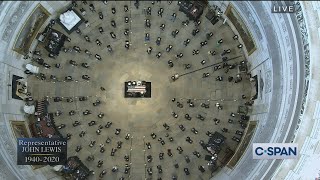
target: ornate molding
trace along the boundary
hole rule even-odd
[[[304,92],[302,99],[301,109],[298,123],[299,122],[297,126],[301,123],[303,114],[304,114],[305,106],[306,103],[309,86],[310,76],[310,52],[309,39],[307,27],[306,22],[304,19],[304,14],[303,16],[302,8],[300,2],[295,2],[295,6],[296,14],[295,13],[300,30],[303,46],[305,69],[305,84],[303,92]],[[298,130],[298,127],[295,129]]]
[[[4,147],[7,153],[13,162],[14,160],[15,162],[16,157],[16,153],[12,143],[12,139],[9,138],[9,134],[8,129],[4,126],[0,126],[0,134],[6,135],[5,136],[1,136],[2,144]]]
[[[28,10],[30,6],[33,2],[27,1],[23,1],[19,2],[18,8],[15,11],[11,17],[11,18],[8,23],[8,25],[5,29],[2,38],[2,40],[8,43],[10,42],[8,41],[12,38],[14,31],[15,31],[17,26],[22,19],[22,16],[24,16],[26,11]]]
[[[271,70],[269,70],[265,73],[266,87],[265,94],[270,93],[272,90],[272,74]]]
[[[20,166],[21,167],[14,165],[16,160],[16,152],[14,147],[12,143],[12,139],[9,138],[9,132],[5,125],[1,125],[3,126],[0,126],[0,134],[5,134],[5,136],[1,136],[1,145],[2,147],[0,149],[0,179],[4,179],[8,178],[9,177],[18,177],[20,176],[16,174],[16,171],[18,171],[22,169],[24,169],[24,167]],[[2,176],[7,177],[5,178],[2,178]],[[5,161],[5,157],[7,157],[6,159]]]
[[[263,38],[258,25],[257,24],[254,18],[252,17],[254,17],[249,9],[247,3],[243,1],[239,1],[238,3],[237,1],[237,6],[235,7],[239,7],[243,13],[247,14],[248,18],[248,21],[249,19],[251,25],[252,25],[255,32],[260,42]]]
[[[4,86],[6,86],[5,83],[6,82],[5,77],[6,79],[5,71],[5,67],[3,63],[0,63],[0,93],[2,96],[6,87]]]
[[[0,161],[0,179],[6,179],[6,177],[10,177],[8,171],[6,164]]]

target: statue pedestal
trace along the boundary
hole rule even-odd
[[[78,28],[83,21],[84,21],[82,17],[77,11],[72,9],[73,10],[69,10],[59,16],[59,20],[58,22],[68,34],[71,34],[74,30]]]

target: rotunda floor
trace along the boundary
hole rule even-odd
[[[118,179],[122,177],[135,180],[151,178],[170,179],[172,175],[176,175],[179,179],[208,179],[212,176],[208,169],[202,174],[198,169],[199,165],[207,166],[207,162],[204,158],[207,153],[199,144],[200,139],[207,142],[209,138],[206,134],[207,131],[221,133],[227,138],[218,159],[218,165],[222,166],[225,162],[221,162],[227,148],[235,151],[238,143],[232,140],[236,130],[242,130],[238,121],[240,116],[230,117],[230,113],[236,113],[239,105],[243,105],[248,99],[242,99],[242,95],[251,97],[251,86],[248,77],[242,75],[243,81],[236,83],[227,81],[229,76],[236,77],[239,72],[237,68],[231,69],[226,73],[224,68],[217,70],[211,67],[183,76],[173,82],[169,78],[176,73],[181,74],[193,71],[215,63],[222,62],[220,54],[227,49],[231,49],[231,53],[226,56],[230,58],[239,57],[227,63],[231,64],[240,63],[244,58],[241,50],[237,48],[238,42],[233,39],[234,34],[229,26],[225,25],[220,21],[213,26],[205,17],[207,8],[201,17],[200,32],[195,37],[190,33],[196,28],[192,20],[187,27],[181,24],[188,19],[180,10],[175,0],[170,6],[167,1],[152,5],[149,1],[141,2],[138,10],[133,6],[134,2],[120,1],[110,1],[106,6],[101,2],[92,1],[97,12],[90,12],[89,6],[78,2],[77,10],[84,8],[87,12],[84,18],[92,24],[87,28],[83,23],[79,28],[82,32],[82,36],[74,32],[69,35],[57,24],[52,27],[71,38],[71,42],[65,42],[65,48],[71,48],[77,45],[82,49],[82,53],[70,52],[63,52],[55,59],[48,58],[48,54],[41,43],[36,49],[41,51],[46,62],[52,66],[48,69],[41,67],[40,72],[47,76],[54,75],[61,81],[53,82],[49,80],[41,81],[32,76],[27,79],[34,99],[50,98],[49,112],[55,112],[59,109],[63,114],[54,118],[56,124],[67,124],[60,132],[65,136],[68,132],[73,136],[68,142],[68,156],[77,155],[95,173],[89,179],[99,179],[99,174],[104,168],[108,171],[104,179]],[[124,81],[142,80],[152,82],[152,98],[124,98]],[[53,97],[74,97],[74,102],[54,102]],[[205,47],[200,47],[200,42],[206,41],[206,36],[208,32],[213,32],[213,36]],[[114,156],[110,156],[111,149],[116,148],[119,141],[123,142],[122,147],[118,149]],[[113,125],[109,128],[102,127],[100,136],[96,132],[99,125],[105,126],[109,121]],[[125,164],[131,164],[130,174],[124,174]],[[152,7],[152,16],[143,14],[147,7]],[[151,28],[145,28],[145,19],[151,19]],[[72,76],[75,81],[63,82],[65,76]],[[75,100],[80,96],[88,96],[88,101],[81,101]],[[171,34],[176,28],[180,33],[174,39]],[[164,13],[162,17],[158,16],[157,12],[160,8],[164,8]],[[131,43],[129,51],[124,47],[126,39]],[[127,28],[131,30],[129,37],[125,36],[123,31]],[[119,172],[115,173],[111,172],[113,166],[119,166]],[[96,167],[99,160],[103,160],[105,164],[100,168]],[[153,176],[148,175],[146,169],[152,166]],[[150,42],[145,42],[145,33],[150,33]],[[76,61],[79,66],[73,66],[69,64],[70,59]],[[173,13],[178,14],[176,19],[173,23],[170,19]],[[162,165],[163,173],[159,174],[156,165]],[[80,63],[89,63],[89,69],[81,67]],[[89,75],[91,80],[87,81],[82,79],[82,75]],[[188,98],[193,101],[196,107],[189,107]],[[195,117],[199,114],[206,118],[203,122]],[[106,151],[101,154],[99,144],[103,144]],[[200,159],[193,155],[194,150],[201,153]],[[86,161],[88,155],[94,155],[94,161]],[[166,136],[167,132],[175,140],[171,143]],[[110,20],[116,21],[117,28],[111,27]],[[62,69],[54,68],[54,63],[61,63]],[[156,45],[157,36],[162,38],[160,46]],[[92,106],[97,99],[103,102],[98,106]],[[210,104],[210,108],[201,108],[201,103]],[[176,149],[180,145],[184,151],[180,155]],[[147,155],[152,155],[153,159],[151,163],[147,162]],[[189,121],[183,117],[188,113],[193,118]],[[110,35],[111,30],[118,36],[113,40]],[[183,43],[188,37],[191,41],[187,47]],[[163,160],[158,159],[160,151],[165,154]],[[187,154],[190,158],[191,162],[187,164],[184,158]],[[98,125],[88,126],[89,121],[96,121]],[[175,55],[183,52],[183,57],[177,60]],[[94,54],[99,54],[102,58],[101,62],[95,58]],[[81,130],[86,132],[85,137],[78,137]],[[82,145],[82,150],[78,152],[74,151],[78,145]],[[167,155],[167,149],[172,149],[173,157]],[[183,170],[186,166],[191,174],[187,176]],[[168,45],[174,46],[170,52],[165,52]],[[192,55],[192,50],[200,50],[199,55]],[[168,65],[168,60],[172,60],[174,65],[171,69]],[[98,12],[105,14],[103,20],[99,19]],[[83,112],[88,109],[93,113],[85,116]],[[187,135],[193,140],[192,144],[186,142]],[[100,47],[95,42],[96,38],[103,42]],[[152,54],[147,53],[147,47],[153,47]],[[221,111],[216,106],[217,102],[224,106]],[[164,122],[171,126],[168,131],[163,126]],[[89,56],[83,52],[87,49],[94,55]],[[129,5],[129,11],[124,13],[124,5]],[[84,35],[88,35],[92,42],[86,42]],[[191,69],[185,69],[184,64],[192,64]],[[216,81],[216,76],[222,76],[224,81]],[[76,127],[72,125],[76,121],[80,121],[81,125]],[[124,160],[125,154],[130,156],[129,163]],[[215,125],[213,118],[220,119],[220,123]],[[100,35],[98,27],[103,27],[104,33]],[[111,45],[113,53],[108,52],[107,45]],[[192,128],[198,129],[198,134],[191,133]],[[121,129],[121,133],[115,136],[115,129]],[[97,141],[93,147],[89,147],[90,141]],[[126,16],[130,18],[130,23],[123,22]],[[203,79],[203,73],[210,73],[209,77]],[[207,53],[211,51],[216,51],[216,55],[212,56]],[[72,116],[68,114],[72,109],[77,113]],[[101,119],[96,116],[101,112],[105,114]],[[157,139],[161,137],[165,142],[164,146]],[[151,143],[152,148],[148,149],[146,145],[147,141]],[[166,24],[164,31],[159,28],[161,24]],[[155,133],[158,137],[152,140],[151,133]],[[112,6],[116,8],[116,14],[111,13]],[[183,108],[177,107],[177,102],[183,103]],[[172,112],[178,113],[178,119],[172,116]],[[230,131],[226,134],[220,130],[226,128]],[[181,132],[179,125],[183,125],[186,130]],[[155,57],[158,52],[163,53],[160,58]],[[108,145],[105,141],[108,137],[112,140]],[[223,43],[219,45],[216,42],[223,38]],[[179,169],[174,168],[175,163],[179,163]],[[234,119],[234,123],[228,123],[228,119]],[[201,60],[206,60],[206,64],[202,65]],[[125,139],[127,132],[131,138]],[[99,89],[104,86],[105,92]],[[170,100],[176,98],[175,103]]]

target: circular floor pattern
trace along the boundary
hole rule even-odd
[[[237,48],[239,41],[233,39],[234,34],[229,26],[223,25],[221,21],[213,26],[205,17],[207,8],[200,19],[202,23],[197,27],[192,20],[187,27],[181,23],[189,18],[179,10],[177,2],[163,2],[159,3],[141,2],[138,10],[133,6],[133,2],[119,1],[121,2],[108,2],[106,6],[102,2],[88,2],[87,6],[78,1],[77,11],[83,7],[86,11],[84,18],[90,22],[89,28],[82,24],[79,28],[83,34],[73,33],[69,35],[71,42],[65,42],[65,48],[71,48],[76,45],[82,49],[82,53],[70,52],[60,52],[59,56],[54,59],[48,58],[47,53],[42,44],[37,46],[46,62],[52,66],[48,69],[41,67],[40,72],[47,76],[47,80],[41,81],[32,75],[28,79],[34,99],[50,98],[49,112],[63,111],[62,115],[55,118],[55,125],[66,124],[60,131],[65,137],[67,133],[72,134],[72,138],[68,141],[68,156],[76,155],[95,173],[89,179],[99,179],[99,173],[106,168],[107,173],[102,179],[118,179],[122,177],[135,180],[156,178],[169,179],[175,174],[179,179],[208,179],[213,175],[207,168],[207,161],[203,158],[209,153],[198,144],[200,140],[208,142],[207,131],[221,133],[227,138],[217,161],[218,166],[223,166],[225,162],[221,161],[227,148],[234,151],[238,145],[232,138],[235,134],[236,130],[244,131],[238,122],[239,115],[231,118],[230,113],[236,113],[239,105],[243,105],[248,99],[242,99],[242,95],[251,97],[251,86],[247,75],[239,72],[237,67],[244,58],[241,49]],[[143,80],[152,82],[152,97],[136,99],[124,98],[124,81]],[[226,72],[227,67],[215,71],[213,66],[181,77],[175,81],[171,81],[170,77],[175,73],[182,74],[196,70],[222,61],[221,52],[228,49],[232,50],[230,54],[224,55],[230,58],[239,57],[227,63],[236,67]],[[242,81],[238,83],[228,81],[229,75],[235,79],[238,74],[242,77]],[[153,15],[147,15],[143,12],[147,7],[151,7]],[[72,76],[75,81],[63,82],[65,76]],[[125,164],[129,164],[131,168],[128,174],[124,174]],[[151,20],[151,28],[145,28],[145,19]],[[68,34],[57,24],[52,27],[63,33]],[[198,169],[198,165],[203,165],[207,170],[202,174]],[[63,102],[54,102],[53,97],[64,97]],[[88,100],[83,102],[76,99],[80,96],[87,96]],[[91,12],[88,7],[90,3],[95,6],[96,12]],[[160,8],[164,9],[163,17],[158,16],[157,12]],[[201,31],[193,37],[192,31],[198,27]],[[209,40],[206,39],[206,34],[211,32],[215,35]],[[117,166],[120,170],[115,173],[111,172],[112,166]],[[96,163],[100,160],[104,160],[103,166],[98,168]],[[124,47],[126,39],[131,43],[128,50]],[[112,148],[117,149],[115,156],[109,156]],[[174,22],[170,19],[173,12],[178,15]],[[174,38],[171,33],[178,28],[179,34]],[[89,63],[89,69],[81,67],[80,63]],[[82,75],[90,75],[89,82],[82,79]],[[100,124],[103,126],[100,136],[96,132]],[[99,152],[101,143],[107,151],[103,153]],[[155,42],[158,36],[162,38],[159,47]],[[49,80],[50,75],[55,75],[59,81]],[[98,106],[92,106],[97,99],[103,102]],[[150,41],[145,41],[145,33],[150,33]],[[71,96],[74,100],[71,104],[64,100]],[[86,161],[89,155],[94,155],[94,161]],[[95,58],[94,54],[99,54],[102,58],[101,62]],[[75,60],[78,66],[69,65],[70,60]],[[168,67],[168,59],[173,61],[174,67]],[[198,151],[201,155],[200,159],[194,155],[193,151]],[[109,32],[114,32],[118,38],[112,39]],[[218,110],[215,103],[220,103],[224,109]],[[84,110],[89,110],[93,113],[89,115],[83,115]],[[188,168],[191,174],[185,175],[183,168]],[[194,103],[195,107],[189,107],[188,98]],[[108,121],[113,123],[110,128],[104,128]],[[103,42],[100,47],[95,42],[96,38]],[[187,39],[191,40],[187,47],[182,43]],[[209,43],[201,48],[200,43],[205,40]],[[188,113],[193,119],[187,120],[183,117]],[[180,155],[177,150],[178,145],[184,149]],[[152,162],[147,162],[147,155],[153,156]],[[89,56],[83,52],[87,49],[94,55]],[[82,124],[73,128],[74,121],[78,121]],[[116,21],[116,28],[111,26],[110,20]],[[59,62],[63,67],[59,69],[53,66]],[[97,125],[91,126],[87,125],[91,121],[96,121]],[[167,155],[168,148],[172,150],[173,157]],[[164,160],[159,160],[159,153],[164,153]],[[153,176],[147,173],[147,168],[152,168]],[[85,137],[79,137],[81,130],[86,132]],[[164,146],[157,140],[161,137],[165,141]],[[124,35],[125,28],[130,30],[129,36]],[[170,52],[165,51],[169,45],[174,46]],[[163,126],[164,122],[171,127],[168,131]],[[198,130],[198,135],[191,132],[192,127]],[[192,145],[186,141],[187,136],[193,140]],[[81,152],[74,151],[78,145],[82,147]],[[99,19],[98,12],[102,12],[105,18]],[[130,23],[124,23],[124,17],[129,17]],[[152,54],[147,53],[148,47],[153,47]],[[178,53],[184,53],[182,58],[175,58]],[[217,76],[223,76],[223,81],[216,81]],[[129,11],[124,13],[124,5],[128,5]],[[209,108],[201,107],[201,103],[209,104]],[[185,156],[189,156],[191,163],[185,162]],[[108,52],[107,45],[111,45],[113,52]],[[193,50],[199,50],[200,54],[192,55]],[[72,109],[77,113],[72,116],[68,114]],[[116,136],[115,129],[121,129],[121,133]],[[208,51],[215,51],[217,55],[211,56]],[[151,143],[151,150],[146,147],[147,141]],[[129,156],[129,163],[124,160],[125,154]],[[185,64],[191,64],[191,69],[185,69]],[[89,147],[90,141],[95,141],[95,146]],[[122,148],[117,148],[117,142],[122,142]],[[162,173],[158,173],[158,165],[162,166]],[[203,73],[210,73],[209,77],[203,78]],[[96,117],[100,113],[105,113],[103,118]],[[221,128],[227,128],[229,133],[222,132]],[[155,57],[158,52],[163,53],[160,58]],[[158,137],[153,139],[150,133],[155,133]],[[160,29],[160,24],[165,24],[165,30]],[[99,27],[104,28],[104,33],[99,33]],[[112,14],[111,8],[116,8],[116,14]],[[180,130],[179,125],[184,125],[185,131]],[[177,114],[178,118],[172,117],[172,111]],[[203,121],[197,118],[199,114],[204,117]],[[84,40],[86,35],[90,38],[91,42]],[[130,133],[130,139],[126,141],[125,136]],[[217,125],[214,121],[215,118],[221,120]],[[105,143],[108,137],[112,139],[110,143]],[[177,102],[182,104],[183,108],[177,107]],[[228,123],[228,119],[233,119],[235,123]],[[178,170],[174,167],[176,163],[180,164]],[[220,39],[224,39],[222,44],[217,43]],[[169,142],[169,137],[174,138],[173,142]],[[99,87],[104,87],[106,91],[101,91]],[[200,64],[202,60],[206,61],[205,65]],[[175,103],[170,100],[176,98]]]

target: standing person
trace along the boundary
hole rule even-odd
[[[89,68],[89,65],[86,63],[82,63],[81,66],[85,68]]]
[[[101,19],[102,21],[103,17],[104,17],[102,12],[97,13],[99,14],[99,19]]]
[[[100,27],[98,28],[100,33],[102,34],[104,31],[102,27]]]
[[[134,5],[136,8],[137,10],[139,7],[139,0],[136,0],[134,4]]]
[[[150,54],[151,54],[153,48],[151,47],[150,46],[147,50],[147,53]]]
[[[160,8],[158,12],[158,17],[159,15],[162,19],[163,12],[165,10],[162,8]]]
[[[89,21],[87,20],[84,22],[86,27],[89,27],[90,25]]]
[[[146,42],[150,41],[150,35],[151,34],[147,33],[145,35],[145,40]]]
[[[95,8],[93,4],[91,4],[90,3],[89,8],[92,12],[95,12]]]
[[[176,13],[173,13],[170,18],[170,19],[173,23],[176,19],[176,15],[177,17]]]

